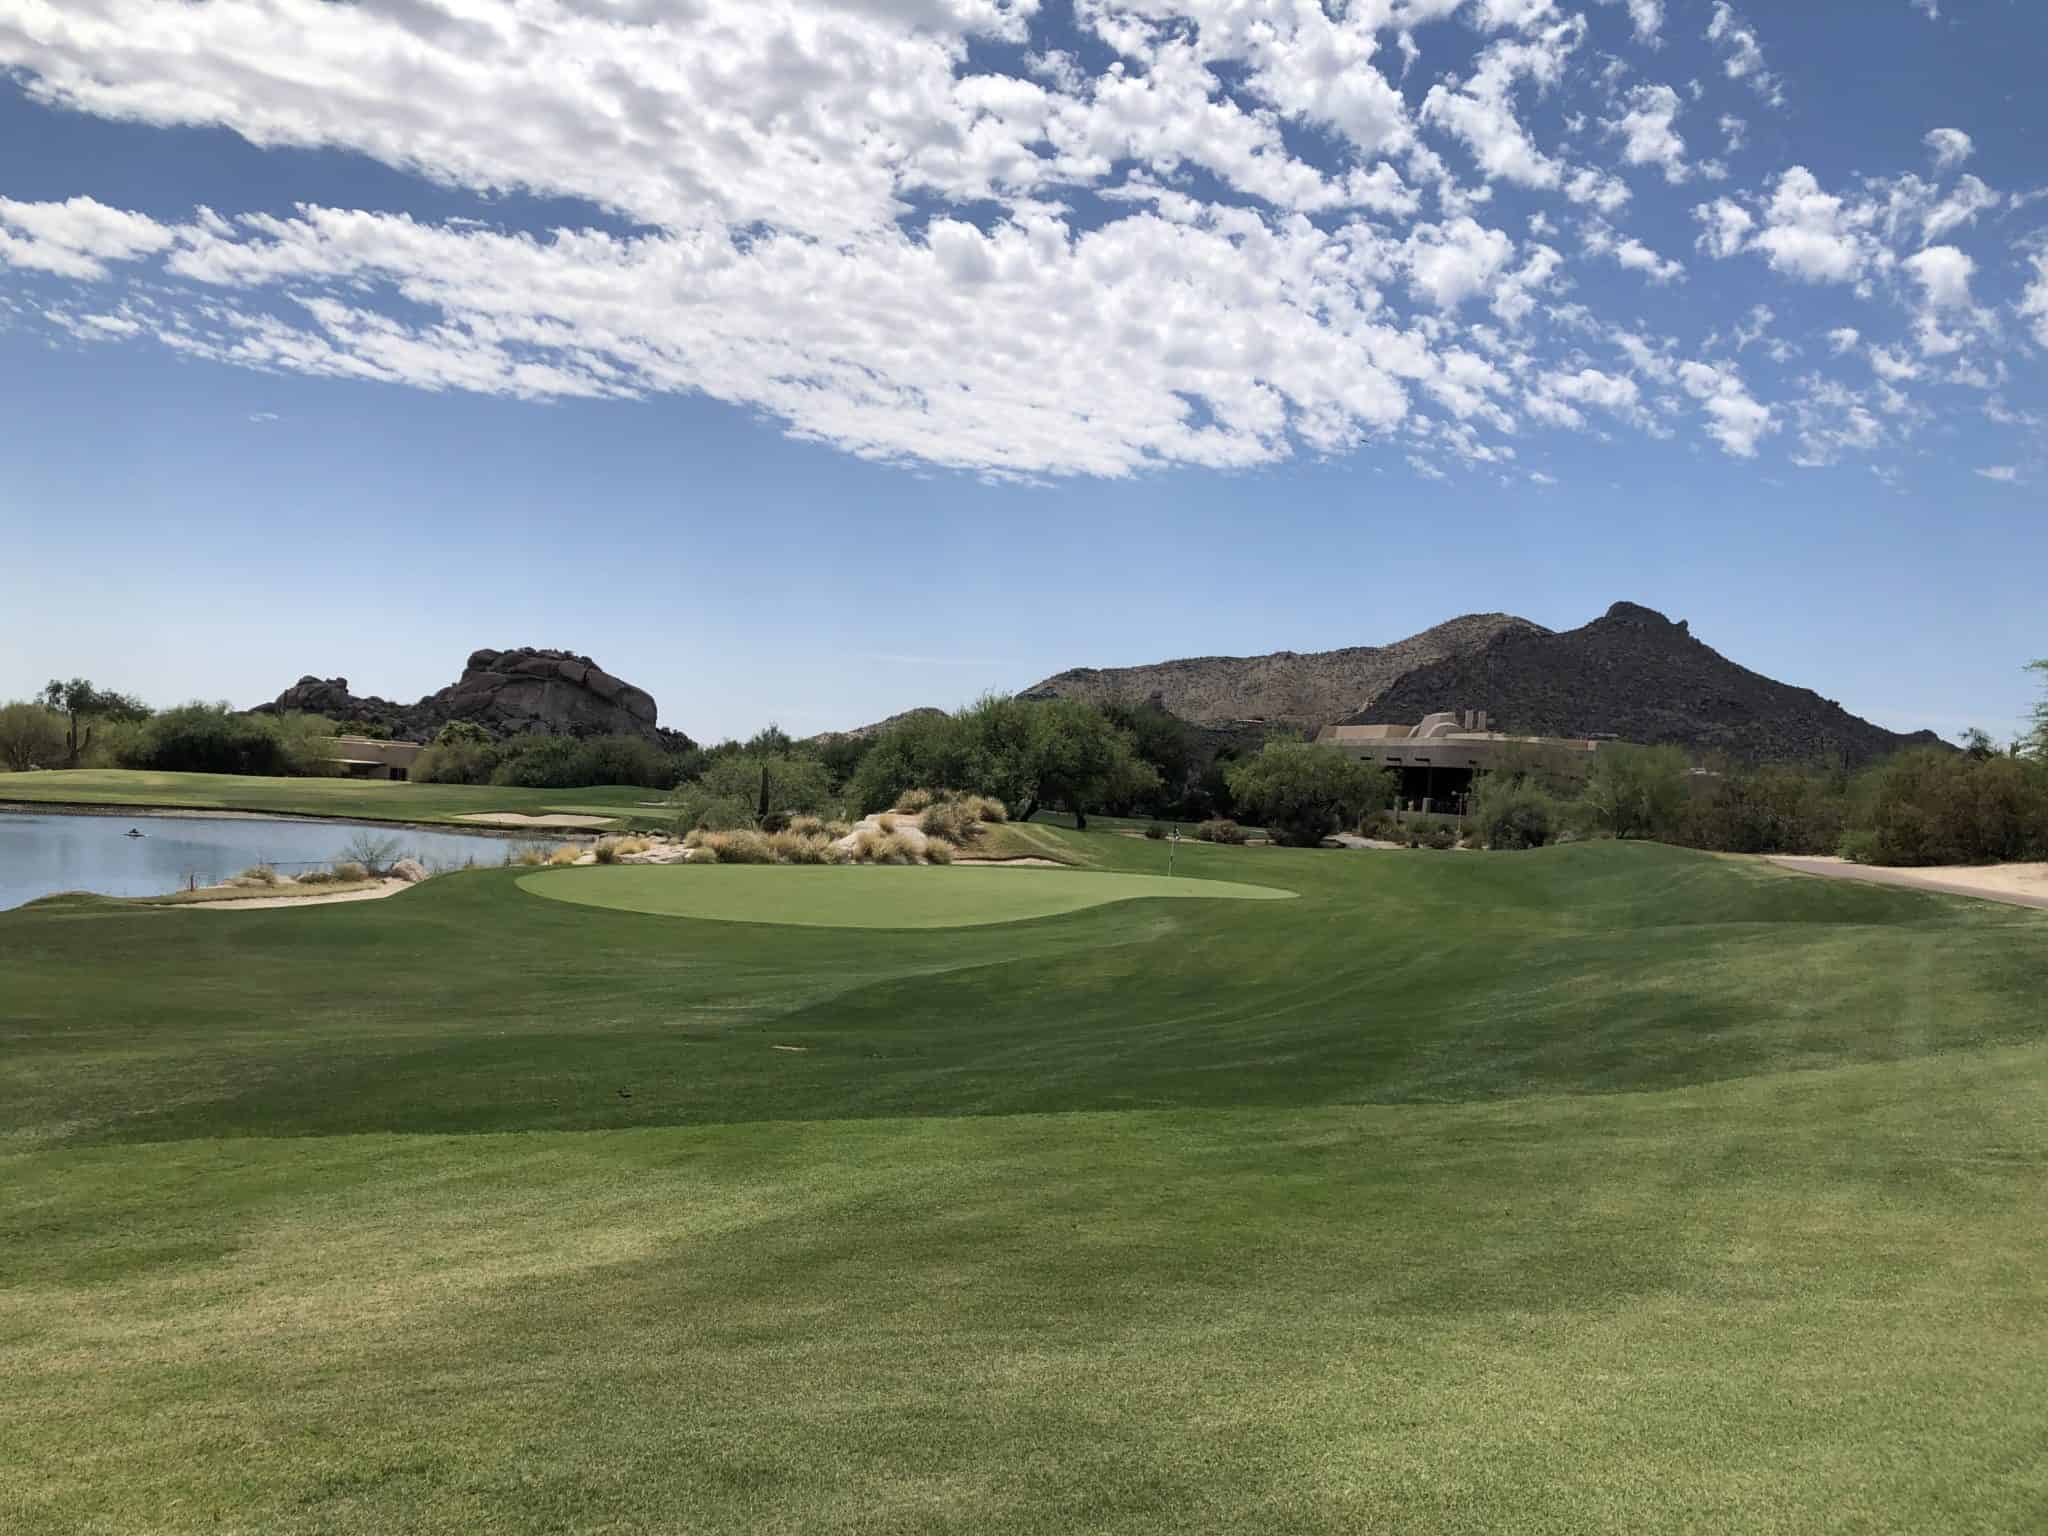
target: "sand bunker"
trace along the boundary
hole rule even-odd
[[[176,903],[179,907],[189,910],[227,910],[240,911],[291,908],[379,899],[409,888],[411,882],[394,878],[381,881],[376,887],[345,892],[288,896],[253,896],[245,898],[223,898],[205,901]]]
[[[609,827],[616,818],[579,814],[555,813],[535,816],[518,813],[471,813],[454,818],[463,822],[511,827],[600,828]]]
[[[1865,866],[1830,857],[1773,857],[1768,862],[1799,873],[1964,896],[2048,910],[2048,863],[2020,863],[1986,866],[1952,866],[1905,868]]]

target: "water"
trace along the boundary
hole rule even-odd
[[[224,818],[126,813],[115,815],[58,815],[0,812],[0,911],[61,891],[86,891],[115,896],[150,896],[230,878],[253,865],[267,862],[284,874],[346,857],[349,843],[360,834],[391,841],[432,870],[502,864],[513,844],[504,838],[353,823],[261,818]],[[132,827],[146,834],[138,839],[125,836]]]

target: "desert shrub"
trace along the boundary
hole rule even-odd
[[[953,844],[942,838],[927,838],[925,849],[925,857],[928,863],[943,865],[952,863],[956,855],[956,850]]]
[[[1196,838],[1206,842],[1229,845],[1243,845],[1247,840],[1247,835],[1242,827],[1234,820],[1218,818],[1203,822],[1196,828]]]
[[[897,865],[917,863],[921,850],[915,841],[901,832],[888,832],[879,841],[874,860],[879,863]]]
[[[801,836],[814,836],[824,834],[827,824],[819,815],[805,813],[793,816],[788,821],[787,830]]]
[[[778,862],[776,851],[769,835],[748,828],[728,831],[704,833],[697,847],[710,849],[721,863],[744,864],[772,864]]]
[[[538,866],[546,863],[547,849],[542,845],[534,843],[519,843],[507,850],[506,864],[528,867]]]
[[[562,867],[573,865],[580,859],[583,850],[575,845],[564,844],[558,847],[549,855],[546,862],[551,866]]]
[[[1387,804],[1393,796],[1392,776],[1379,766],[1348,757],[1340,751],[1297,740],[1269,741],[1259,753],[1230,770],[1229,781],[1238,805],[1264,822],[1275,841],[1289,846],[1315,847],[1345,824]]]
[[[478,742],[466,738],[446,739],[447,727],[441,736],[418,755],[408,772],[408,777],[415,782],[477,785],[489,783],[498,763],[498,750],[489,740]]]
[[[226,704],[195,702],[161,712],[141,724],[125,748],[122,766],[160,771],[283,776],[293,774],[295,765],[279,725],[270,717],[237,713]]]
[[[884,833],[892,833],[898,825],[901,818],[894,813],[884,812],[877,818],[877,824]]]
[[[342,857],[365,868],[372,873],[383,873],[401,856],[401,843],[398,838],[363,829],[355,833],[344,847]]]
[[[602,839],[593,848],[593,855],[598,865],[616,865],[620,857],[620,850],[618,842],[612,839]]]
[[[936,802],[923,811],[917,822],[918,827],[929,837],[939,837],[956,844],[964,844],[980,834],[981,821],[963,800],[950,799]]]
[[[745,800],[712,794],[699,785],[689,785],[678,789],[673,802],[677,824],[687,830],[726,831],[754,828],[756,808]]]
[[[699,844],[692,851],[688,862],[692,864],[716,864],[720,862],[716,849],[707,844]]]
[[[560,788],[580,785],[579,744],[571,738],[555,736],[526,736],[501,744],[489,781],[492,785],[534,788]]]
[[[243,882],[274,886],[280,883],[279,874],[274,868],[266,864],[261,864],[245,869],[238,878]]]
[[[922,812],[933,804],[938,797],[931,790],[923,788],[913,788],[905,790],[897,797],[893,809],[907,813],[915,813]]]
[[[1359,836],[1382,841],[1396,841],[1402,837],[1402,829],[1391,813],[1382,810],[1373,812],[1361,818],[1357,830]]]
[[[1443,823],[1433,823],[1423,828],[1418,834],[1414,846],[1440,851],[1450,850],[1456,847],[1459,837],[1452,827]]]
[[[38,702],[19,701],[0,706],[0,766],[12,772],[60,766],[67,754],[66,732],[63,717]]]
[[[1165,823],[1155,820],[1148,824],[1144,831],[1144,836],[1151,840],[1163,840],[1167,837],[1168,829]]]
[[[1927,865],[2048,858],[2048,763],[2001,756],[1981,758],[1925,747],[1902,753],[1866,773],[1852,786],[1848,828],[1841,846],[1863,862],[1888,865]]]
[[[657,746],[641,737],[628,735],[610,735],[586,739],[578,744],[576,755],[576,785],[628,785],[666,791],[673,788],[678,779],[674,760]]]
[[[1841,774],[1788,767],[1767,767],[1753,770],[1736,769],[1713,783],[1710,792],[1689,803],[1677,838],[1690,846],[1729,852],[1815,854],[1834,852],[1842,839],[1848,807],[1845,782]]]
[[[1596,753],[1580,800],[1591,811],[1599,830],[1616,838],[1669,839],[1679,834],[1687,811],[1689,766],[1685,755],[1675,747],[1647,747],[1621,743],[1606,743]]]
[[[1473,814],[1477,833],[1487,847],[1497,850],[1524,850],[1546,846],[1557,838],[1559,827],[1558,803],[1531,779],[1491,775],[1481,781],[1474,797]]]
[[[960,797],[960,802],[979,821],[996,824],[1006,823],[1009,818],[1007,807],[1002,800],[983,794],[970,794]]]
[[[818,812],[834,800],[830,778],[821,761],[803,752],[788,750],[786,736],[764,732],[746,747],[726,750],[711,759],[690,789],[709,800],[733,803],[747,807],[749,828],[767,823],[771,818]]]
[[[336,877],[331,869],[312,868],[300,872],[294,878],[295,883],[302,885],[322,885],[333,883]]]
[[[836,861],[832,839],[819,832],[799,832],[792,829],[770,835],[771,846],[779,862],[796,865],[825,865]]]
[[[335,863],[332,867],[334,878],[340,882],[354,883],[368,879],[371,871],[363,864],[353,860],[343,859]]]

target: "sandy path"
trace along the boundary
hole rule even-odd
[[[1865,866],[1830,857],[1770,857],[1768,863],[1803,874],[1925,890],[2048,910],[2048,863],[1900,868]]]
[[[291,908],[379,899],[409,888],[411,882],[396,878],[383,880],[375,888],[328,894],[278,897],[226,898],[201,902],[182,902],[174,905],[191,910],[211,910],[228,909],[238,911]]]

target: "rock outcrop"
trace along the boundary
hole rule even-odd
[[[1498,633],[1548,633],[1528,620],[1496,612],[1458,617],[1396,643],[1311,653],[1285,651],[1250,657],[1203,657],[1111,669],[1079,668],[1060,673],[1022,691],[1024,698],[1068,698],[1097,703],[1154,701],[1181,719],[1208,726],[1261,721],[1310,728],[1330,723],[1377,695],[1415,668],[1484,647]]]
[[[352,693],[347,679],[305,676],[262,710],[274,712],[303,711],[382,727],[400,739],[427,740],[450,721],[469,721],[497,738],[536,733],[576,736],[634,735],[674,745],[681,733],[661,730],[653,696],[603,670],[589,657],[559,650],[517,648],[509,650],[480,649],[471,654],[458,681],[410,705]]]

